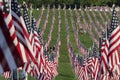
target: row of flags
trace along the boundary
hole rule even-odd
[[[0,59],[0,74],[7,75],[9,78],[9,74],[13,72],[11,71],[17,70],[17,68],[21,68],[22,66],[22,70],[25,78],[26,75],[24,74],[28,73],[30,74],[39,80],[51,80],[58,74],[57,71],[59,50],[60,44],[55,45],[57,46],[54,54],[57,56],[54,56],[52,61],[47,58],[49,58],[48,56],[53,54],[49,54],[45,55],[46,49],[45,51],[45,47],[43,44],[42,40],[41,33],[40,29],[36,27],[36,21],[33,15],[33,11],[31,9],[30,16],[31,17],[29,17],[27,8],[25,3],[21,6],[18,4],[17,0],[1,0],[0,3],[0,21],[1,19],[0,26],[0,37],[1,35],[0,42],[0,54],[1,52]],[[23,11],[21,14],[21,8],[22,6],[23,7]],[[60,42],[60,37],[58,40],[58,43]],[[22,14],[23,12],[23,16]]]
[[[83,18],[83,23],[85,24],[81,26],[84,26],[87,31],[88,29],[88,32],[93,40],[93,43],[94,41],[97,46],[99,45],[99,42],[97,38],[96,38],[94,33],[93,32],[91,27],[87,22],[85,18],[85,16],[82,10],[81,13],[81,14]]]
[[[87,51],[88,53],[83,56],[85,57],[77,55],[76,55],[70,42],[68,41],[70,40],[67,40],[68,48],[69,53],[71,62],[73,66],[73,68],[78,79],[79,80],[94,80],[92,79],[97,80],[119,80],[120,78],[120,62],[119,64],[120,58],[120,29],[118,20],[117,13],[115,9],[115,7],[113,7],[112,18],[110,27],[107,27],[106,31],[104,32],[103,33],[101,39],[100,37],[99,48],[97,51],[97,46],[94,46],[92,50],[93,50],[92,52],[88,50]],[[65,30],[68,32],[68,29]],[[68,34],[67,36],[69,36]],[[69,39],[68,37],[67,39]]]

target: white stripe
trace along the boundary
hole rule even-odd
[[[11,70],[18,68],[17,67],[11,52],[6,42],[5,37],[4,37],[2,32],[0,28],[0,38],[1,36],[0,41],[0,46],[3,52],[9,66]]]
[[[106,55],[108,55],[108,49],[106,45],[105,47]]]
[[[13,36],[14,32],[15,34],[15,29],[13,25],[12,26],[9,31],[10,32],[10,36]],[[13,42],[15,45],[15,47],[18,43],[18,41],[16,37],[15,38]]]
[[[120,45],[120,38],[115,44],[110,47],[109,52],[110,52],[114,49],[119,45]]]
[[[37,36],[33,37],[35,38],[35,40],[39,42],[39,40]]]
[[[23,69],[24,72],[26,67],[27,67],[27,63],[25,63]]]
[[[102,53],[103,58],[104,56],[105,63],[107,63],[107,57],[105,53]]]
[[[16,47],[18,45],[18,43],[16,36],[13,42]]]
[[[25,53],[23,45],[20,43],[19,42],[22,55],[22,58],[24,62],[27,62],[26,55],[24,55],[28,53]]]
[[[117,51],[116,49],[115,54],[117,62],[115,63],[119,64],[119,54],[118,56],[119,53]]]
[[[22,17],[18,17],[16,14],[16,12],[15,14],[13,10],[12,12],[12,16],[14,16],[20,23],[21,21],[21,25],[22,24],[24,29],[27,31],[27,29],[26,29],[24,21]],[[29,50],[32,54],[35,58],[35,53],[34,55],[32,47],[31,45],[26,37],[25,38],[25,39]]]
[[[114,53],[112,56],[113,66],[112,66],[113,68],[116,63],[115,60],[116,58]]]
[[[11,14],[7,14],[9,15],[5,18],[4,19],[6,24],[8,25],[9,24],[12,19],[12,18]],[[10,26],[6,26],[8,27]]]
[[[29,74],[32,69],[29,63],[27,70],[27,71]]]
[[[41,75],[39,74],[39,70],[37,66],[36,65],[34,66],[36,71],[37,71],[37,75]]]
[[[35,59],[35,53],[34,55],[33,49],[27,38],[25,37],[27,45],[29,50],[32,54]]]
[[[18,17],[14,11],[11,11],[12,15],[13,16],[20,22],[26,31],[27,31],[24,20],[23,20],[22,16]]]
[[[110,45],[111,44],[118,39],[120,35],[119,36],[120,33],[116,34],[110,41]]]
[[[21,31],[22,35],[23,33],[23,31],[21,26],[15,21],[13,21],[14,24],[16,28],[20,31]]]
[[[37,37],[38,35],[38,34],[35,30],[34,33]]]
[[[27,46],[26,42],[22,35],[20,34],[18,33],[20,32],[16,32],[18,38],[23,41],[26,46]]]
[[[24,65],[23,71],[30,73],[31,70],[30,64],[28,65],[28,68],[27,65],[28,63],[26,63]],[[27,71],[24,70],[26,69],[27,66]]]
[[[112,34],[114,34],[120,30],[120,26],[119,26],[113,30]]]
[[[7,25],[8,28],[10,26],[8,26],[10,22],[12,19],[12,17],[10,13],[7,17],[8,18],[4,18],[5,21]],[[12,28],[11,26],[9,33],[10,31],[10,36],[11,36],[15,33],[15,29],[13,24],[12,23]],[[17,38],[15,38],[13,42],[14,42],[15,46],[18,44]]]
[[[14,16],[20,23],[21,21],[20,22],[20,17],[18,17],[14,11],[11,11],[12,16]]]
[[[111,69],[112,67],[111,63],[112,63],[111,57],[113,56],[109,56],[109,65]]]
[[[39,55],[37,56],[39,56],[37,60],[39,65],[40,63],[40,53],[38,53]]]
[[[1,75],[4,71],[2,65],[0,63],[0,73]]]
[[[11,37],[15,32],[15,29],[13,25],[12,26],[9,30],[10,34]]]
[[[32,41],[31,44],[33,50],[34,42],[34,38],[32,37],[34,37],[32,32],[31,31],[29,38],[30,41]]]
[[[27,31],[27,29],[24,21],[22,16],[19,18],[21,19],[21,23],[26,31]]]
[[[40,43],[35,42],[35,46],[40,47]]]
[[[31,31],[29,38],[30,42],[34,36],[32,32]]]
[[[117,39],[119,38],[120,34],[119,30],[120,30],[118,26],[112,33],[111,36],[111,38],[113,34],[114,35],[117,31],[117,34],[111,39],[110,43],[112,43]]]

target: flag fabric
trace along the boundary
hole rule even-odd
[[[108,34],[107,36],[108,30],[107,30],[105,34],[104,32],[102,38],[101,42],[102,42],[100,50],[101,58],[101,65],[100,70],[101,68],[101,74],[106,74],[109,64],[108,66],[108,51],[109,47]]]
[[[115,9],[115,6],[113,9],[112,15],[112,19],[109,31],[110,31],[109,34],[109,57],[108,55],[109,59],[109,65],[111,69],[112,70],[113,70],[115,65],[119,64],[119,56],[118,51],[120,48],[120,28],[118,24],[118,20],[117,13]]]
[[[24,2],[23,7],[23,18],[25,22],[26,27],[29,34],[30,34],[32,30],[30,22],[30,19],[28,15],[28,11],[26,7],[26,4]]]
[[[30,39],[30,34],[28,32],[30,31],[27,31],[29,25],[28,23],[27,28],[26,30],[26,26],[23,18],[21,14],[19,4],[18,6],[17,0],[12,0],[11,2],[11,6],[12,10],[11,11],[13,22],[15,26],[18,38],[21,43],[24,47],[25,53],[23,54],[28,54],[29,60],[30,61],[25,61],[28,63],[24,66],[28,66],[25,68],[25,72],[26,71],[30,73],[35,76],[38,76],[39,75],[38,64],[38,63],[35,57],[36,56],[34,51],[33,50],[32,41]],[[28,69],[29,67],[29,71]]]
[[[23,65],[23,59],[21,55],[21,52],[18,39],[17,38],[14,26],[12,21],[12,17],[10,13],[9,5],[7,3],[9,2],[4,1],[3,4],[5,5],[3,5],[4,7],[2,11],[0,8],[0,37],[1,35],[0,42],[0,55],[1,53],[0,58],[0,74],[6,71],[11,71],[15,69],[18,69],[16,68]]]
[[[42,46],[39,41],[37,32],[36,23],[34,18],[32,14],[32,16],[31,20],[32,18],[31,23],[28,15],[28,12],[24,3],[24,9],[23,13],[26,26],[28,33],[29,31],[30,37],[29,38],[32,45],[32,48],[34,53],[33,53],[35,56],[36,62],[37,60],[37,65],[35,65],[31,66],[31,63],[26,63],[26,65],[24,67],[26,72],[30,73],[32,76],[39,77],[40,73],[39,72],[40,56],[40,50],[42,50],[41,47]]]
[[[11,76],[11,72],[9,71],[7,71],[3,73],[3,77],[6,79],[9,79]]]
[[[29,59],[32,60],[36,65],[37,63],[35,57],[35,55],[32,48],[31,43],[29,39],[29,35],[30,36],[27,31],[25,24],[25,23],[22,16],[20,11],[20,7],[17,2],[17,0],[12,0],[11,3],[11,11],[13,22],[15,26],[16,31],[18,39],[19,40],[21,44],[24,48],[23,50],[25,50],[23,54],[28,55],[29,55]],[[27,63],[27,60],[26,61]]]
[[[38,79],[49,80],[50,80],[58,74],[57,72],[58,56],[58,51],[54,51],[56,52],[54,58],[54,60],[52,61],[45,60],[44,49],[43,45],[41,41],[42,37],[41,39],[40,33],[41,35],[40,29],[36,28],[36,23],[35,19],[32,14],[31,23],[29,19],[27,10],[22,12],[24,13],[24,17],[23,18],[20,9],[20,7],[17,2],[17,0],[11,0],[11,4],[10,7],[12,8],[9,8],[9,6],[8,2],[0,2],[0,37],[1,35],[0,42],[0,54],[1,52],[0,60],[1,64],[0,65],[0,74],[4,72],[4,74],[3,74],[6,78],[10,77],[11,71],[18,68],[22,66],[23,70],[23,71],[28,72],[33,76],[37,77]],[[1,8],[1,4],[3,7],[5,8]],[[59,46],[58,44],[58,49],[56,50],[59,50]],[[4,46],[3,44],[4,42]],[[24,64],[24,68],[23,66]]]

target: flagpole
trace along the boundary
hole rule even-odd
[[[22,80],[28,80],[28,76],[27,72],[23,69],[23,73],[22,71],[21,76]]]

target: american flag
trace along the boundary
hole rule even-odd
[[[23,62],[21,55],[21,52],[19,48],[20,46],[19,47],[19,42],[18,42],[14,26],[12,22],[12,16],[11,16],[9,7],[8,2],[4,1],[6,2],[3,2],[4,6],[4,10],[1,10],[0,8],[0,34],[1,38],[0,39],[0,55],[1,53],[0,58],[0,74],[6,71],[10,70],[12,71],[13,69],[17,69],[17,67],[22,66]]]
[[[32,27],[34,31],[33,30],[34,38],[34,45],[36,52],[35,50],[36,55],[35,53],[36,56],[35,56],[38,62],[39,66],[39,72],[43,73],[42,72],[42,68],[43,70],[42,66],[43,68],[43,65],[45,70],[45,61],[43,53],[44,48],[43,50],[43,45],[41,44],[40,35],[38,34],[41,34],[37,32],[39,32],[39,30],[36,26],[36,22],[34,17],[33,14],[34,13],[30,13],[32,14],[32,19],[31,17],[32,21],[31,19],[32,23]]]
[[[31,26],[30,19],[29,14],[28,16],[28,11],[26,7],[26,4],[24,2],[23,7],[23,19],[24,19],[27,30],[30,35],[29,38],[32,45],[32,49],[34,44],[34,39],[33,30]]]
[[[106,33],[101,34],[104,35],[102,37],[101,44],[102,42],[100,50],[101,58],[101,70],[102,72],[100,73],[105,74],[106,74],[106,71],[108,67],[108,54],[109,44],[108,37],[107,32],[108,34],[108,28],[106,32]]]
[[[32,45],[29,38],[30,36],[27,31],[26,26],[20,11],[20,7],[17,2],[17,0],[12,0],[11,3],[11,11],[13,22],[15,26],[16,31],[19,42],[20,41],[24,48],[23,50],[25,50],[24,53],[26,55],[28,55],[31,60],[36,64],[37,64],[35,57],[35,55],[32,48]],[[26,61],[27,63],[27,60]]]
[[[111,69],[113,70],[115,65],[119,64],[119,59],[118,54],[119,56],[118,51],[119,49],[120,51],[120,28],[118,24],[118,20],[117,13],[115,9],[115,6],[113,9],[112,15],[112,19],[109,31],[110,31],[109,34],[109,57],[108,55],[109,59],[109,64]]]
[[[24,18],[27,28],[28,31],[31,36],[30,37],[31,43],[32,41],[32,46],[34,53],[37,63],[37,67],[36,65],[32,66],[35,68],[30,67],[31,65],[31,63],[27,63],[24,67],[28,73],[32,73],[30,74],[36,77],[39,77],[40,73],[40,72],[41,66],[40,68],[41,64],[40,66],[41,62],[43,65],[42,61],[44,60],[41,61],[41,54],[43,54],[43,53],[42,49],[43,51],[42,45],[41,45],[39,40],[38,37],[39,36],[38,33],[38,29],[36,27],[36,23],[35,19],[32,12],[31,15],[32,13],[31,21],[32,22],[30,22],[27,9],[26,8],[24,4],[24,12],[23,10],[24,14]]]
[[[10,79],[12,77],[13,73],[13,71],[7,71],[3,73],[2,76],[6,79]],[[19,71],[22,70],[22,67],[20,67],[16,69]]]
[[[32,29],[30,23],[30,19],[28,15],[28,12],[26,8],[26,5],[24,3],[23,8],[23,19],[24,19],[27,30],[30,35],[29,38],[32,45],[32,51],[33,49],[34,41],[34,37],[32,31]],[[25,63],[25,64],[23,68],[23,70],[29,73],[33,76],[34,74],[33,70],[34,68],[32,62],[29,62]]]
[[[23,18],[25,22],[26,27],[29,34],[30,34],[32,30],[31,29],[30,19],[28,15],[28,11],[26,7],[26,4],[23,4]]]
[[[24,52],[25,55],[28,55],[29,62],[28,59],[26,62],[28,63],[26,64],[25,63],[24,70],[28,72],[37,77],[38,77],[39,73],[38,67],[39,67],[38,63],[35,57],[36,56],[34,51],[33,50],[32,42],[30,38],[30,35],[27,30],[26,27],[25,23],[22,16],[20,12],[20,8],[17,2],[17,0],[12,0],[11,5],[12,11],[11,11],[14,24],[16,28],[17,35],[19,40],[23,46],[25,48],[22,50],[26,50]],[[28,66],[30,68],[27,68]],[[26,65],[27,67],[25,68]]]

